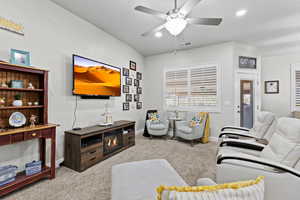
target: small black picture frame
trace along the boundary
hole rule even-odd
[[[136,108],[138,109],[142,109],[142,102],[137,102]]]
[[[125,84],[128,85],[132,85],[132,78],[126,77],[125,80]]]
[[[134,102],[139,102],[140,98],[141,97],[137,94],[134,94]]]
[[[132,94],[126,94],[126,102],[132,102]]]
[[[136,75],[138,80],[142,80],[142,73],[138,72],[137,73]]]
[[[132,61],[130,61],[129,65],[130,69],[136,71],[136,62]]]
[[[125,68],[123,68],[123,76],[129,76],[129,69]]]
[[[123,85],[123,93],[129,93],[129,86],[125,85]]]
[[[140,84],[139,80],[135,79],[134,80],[134,86],[135,86],[139,87],[140,85]]]
[[[271,81],[265,81],[265,94],[278,94],[279,92],[279,80],[275,80]]]
[[[257,67],[257,59],[253,57],[239,56],[239,68],[244,69],[256,69]]]
[[[141,87],[137,87],[137,94],[142,94],[142,88]]]
[[[123,109],[124,111],[128,111],[130,109],[130,105],[127,101],[126,103],[123,103]]]

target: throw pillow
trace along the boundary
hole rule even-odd
[[[158,113],[149,113],[148,117],[149,117],[150,122],[151,120],[151,124],[161,123],[160,122],[160,118],[159,120],[160,116]]]
[[[202,122],[203,118],[202,120],[202,117],[200,113],[197,113],[192,119],[190,122],[190,127],[199,127]]]
[[[179,187],[175,186],[167,187],[169,186],[161,186],[157,188],[157,200],[230,200],[234,199],[243,200],[250,200],[254,199],[259,200],[264,200],[264,177],[259,177],[255,180],[246,181],[231,183],[227,183],[218,185],[210,186],[201,186],[189,187],[183,186]]]

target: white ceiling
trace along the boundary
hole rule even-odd
[[[223,23],[218,27],[213,27],[189,25],[183,33],[178,39],[172,37],[165,31],[163,31],[163,37],[159,39],[154,37],[142,37],[141,34],[158,25],[162,24],[162,21],[149,15],[134,11],[134,6],[141,5],[154,9],[166,12],[172,9],[174,5],[174,0],[73,0],[52,0],[52,1],[93,24],[121,40],[127,43],[145,56],[173,51],[176,49],[187,48],[182,46],[180,44],[184,42],[189,42],[193,43],[188,48],[193,48],[206,45],[229,41],[236,41],[243,42],[258,46],[263,49],[269,49],[300,45],[300,0],[204,0],[197,5],[189,15],[193,17],[223,17]],[[235,17],[235,11],[246,8],[248,12],[246,16],[239,18]],[[178,4],[181,5],[187,0],[178,0]]]

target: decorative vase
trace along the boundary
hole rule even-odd
[[[14,100],[13,102],[13,106],[22,106],[23,104],[22,100]]]

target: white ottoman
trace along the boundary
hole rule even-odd
[[[185,182],[178,174],[174,169],[166,160],[162,159],[155,160],[149,160],[133,162],[116,165],[112,167],[112,200],[156,200],[156,188],[161,185],[176,186],[188,186]]]

